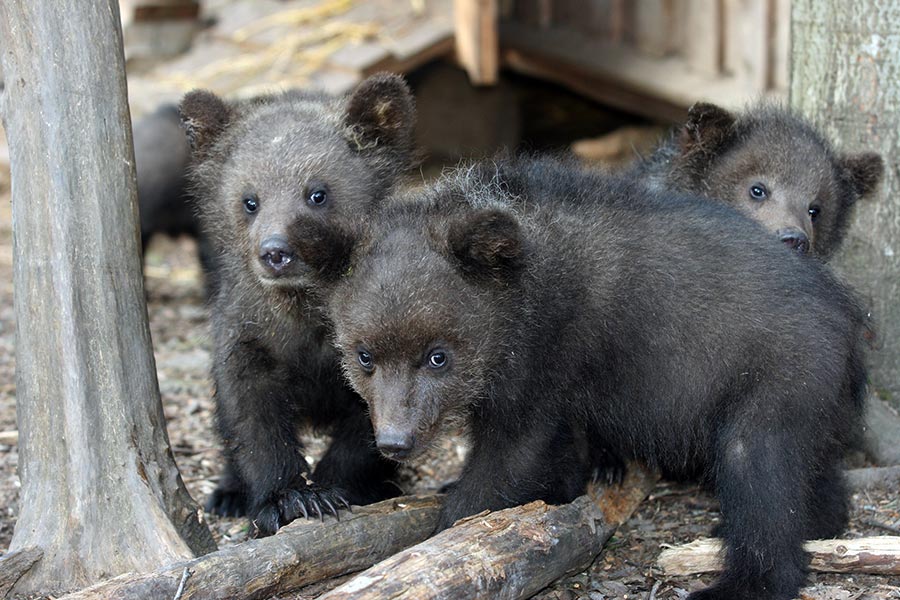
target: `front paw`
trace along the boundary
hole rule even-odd
[[[337,488],[325,488],[312,483],[295,488],[289,488],[276,492],[269,501],[263,504],[252,521],[253,526],[252,537],[263,537],[274,534],[279,528],[302,516],[306,518],[316,517],[323,521],[326,514],[330,514],[339,519],[339,511],[343,508],[350,510],[350,503],[346,500],[344,492]]]

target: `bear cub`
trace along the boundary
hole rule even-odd
[[[568,425],[577,422],[600,434],[600,451],[639,460],[673,474],[701,474],[721,502],[727,568],[712,587],[692,594],[690,599],[793,599],[804,581],[807,562],[803,539],[839,534],[847,519],[847,496],[838,462],[859,423],[866,375],[861,347],[863,316],[853,296],[818,263],[784,251],[759,224],[718,203],[649,190],[634,180],[605,177],[562,161],[521,159],[462,168],[427,188],[396,199],[379,212],[352,250],[352,271],[330,285],[328,305],[346,375],[368,405],[378,450],[391,459],[411,461],[427,449],[447,421],[464,419],[471,431],[472,448],[459,480],[450,489],[440,517],[439,530],[470,514],[536,500],[569,501],[583,491],[585,473]],[[548,198],[581,200],[548,202]]]
[[[183,129],[178,107],[172,104],[162,104],[154,112],[134,121],[133,135],[142,247],[144,253],[153,237],[160,233],[173,237],[187,235],[196,239],[198,246],[198,256],[206,280],[207,296],[214,290],[212,259],[212,249],[202,232],[194,207],[194,200],[188,186],[188,172],[191,156],[191,150]]]
[[[791,248],[827,260],[839,246],[845,234],[854,203],[875,193],[884,170],[883,159],[876,153],[837,154],[824,136],[802,118],[776,106],[763,105],[735,114],[712,104],[698,103],[689,109],[688,120],[647,159],[639,162],[630,171],[630,176],[645,180],[655,187],[697,194],[730,204],[759,222]]]
[[[216,423],[224,445],[226,464],[221,481],[206,505],[208,511],[229,516],[249,515],[259,535],[267,535],[301,515],[337,514],[341,506],[370,503],[399,493],[392,480],[397,465],[378,454],[364,403],[342,378],[329,327],[322,312],[306,250],[317,250],[295,225],[304,217],[320,225],[361,217],[371,211],[413,162],[414,102],[408,87],[398,76],[377,75],[365,80],[346,98],[294,91],[228,104],[208,91],[193,91],[184,98],[180,108],[193,151],[192,180],[202,225],[214,249],[217,289],[211,300],[211,324],[214,343],[212,374],[215,383]],[[297,430],[300,425],[322,428],[332,435],[331,445],[311,474]],[[321,239],[329,248],[341,246],[339,237]]]

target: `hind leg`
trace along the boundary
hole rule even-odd
[[[205,508],[208,512],[228,517],[238,517],[247,515],[248,505],[247,490],[246,485],[240,477],[231,459],[226,459],[226,463],[218,485],[207,501]]]
[[[690,594],[689,600],[789,600],[794,599],[805,579],[808,559],[802,547],[808,512],[806,492],[811,484],[812,474],[803,461],[804,449],[797,439],[797,432],[766,425],[764,419],[755,416],[743,420],[751,426],[725,428],[717,444],[715,462],[715,488],[720,501],[723,520],[720,530],[726,549],[725,570],[712,587]]]
[[[816,477],[809,497],[810,501],[810,507],[805,535],[805,539],[824,539],[838,537],[844,530],[847,524],[849,511],[849,495],[843,475],[837,465],[833,464]]]

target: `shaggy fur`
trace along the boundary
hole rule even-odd
[[[687,122],[647,160],[638,163],[630,175],[649,181],[655,188],[694,193],[726,202],[758,221],[793,247],[827,260],[840,245],[848,225],[853,205],[860,199],[874,194],[885,168],[880,156],[873,153],[837,154],[827,140],[802,118],[786,110],[772,106],[760,106],[736,115],[714,105],[700,103],[690,109]]]
[[[212,301],[211,318],[215,345],[213,370],[218,429],[225,445],[227,462],[223,478],[207,505],[209,511],[227,515],[248,514],[263,536],[299,516],[335,512],[342,503],[366,504],[398,493],[391,481],[397,465],[381,457],[375,449],[364,403],[342,380],[328,326],[321,312],[309,259],[329,256],[319,245],[340,246],[326,224],[360,217],[372,210],[412,162],[413,99],[403,80],[396,76],[378,75],[363,82],[348,98],[293,92],[231,104],[206,91],[191,92],[180,106],[196,158],[192,176],[203,225],[215,249],[219,289]],[[300,424],[326,428],[334,436],[327,452],[310,475],[297,429]],[[322,228],[329,237],[304,239],[295,224],[304,217]],[[324,261],[331,270],[342,264]]]
[[[569,422],[582,423],[602,436],[600,451],[648,463],[675,475],[702,476],[721,500],[727,569],[712,588],[691,594],[693,599],[793,599],[804,580],[808,560],[801,546],[805,538],[839,534],[847,519],[846,495],[837,459],[858,428],[865,380],[861,330],[863,317],[852,295],[816,261],[808,261],[774,243],[758,224],[717,203],[648,190],[635,181],[611,179],[556,161],[522,160],[463,169],[383,210],[356,246],[352,271],[332,288],[328,305],[347,377],[368,404],[378,447],[391,459],[412,460],[428,447],[447,419],[461,414],[470,427],[473,445],[461,477],[449,490],[438,529],[485,509],[498,509],[540,498],[553,502],[569,501],[582,491],[586,475]]]
[[[173,236],[187,235],[198,239],[198,254],[211,291],[212,282],[211,249],[205,237],[201,235],[199,221],[192,206],[193,200],[188,190],[187,172],[190,159],[190,148],[182,127],[178,107],[167,104],[161,106],[154,112],[136,121],[133,130],[142,245],[144,251],[153,236],[160,233]]]

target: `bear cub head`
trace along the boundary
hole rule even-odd
[[[493,372],[513,349],[507,340],[515,339],[516,320],[509,317],[519,310],[518,281],[522,272],[526,251],[519,222],[500,205],[488,205],[472,210],[462,191],[442,186],[398,200],[379,215],[372,231],[356,250],[352,277],[342,278],[330,293],[329,313],[336,325],[336,345],[343,356],[343,369],[352,385],[367,402],[378,449],[386,457],[400,461],[415,459],[431,447],[439,434],[453,426],[468,423],[470,411],[482,401]]]
[[[311,262],[309,253],[327,253],[351,242],[339,226],[364,217],[413,163],[414,100],[402,78],[385,74],[367,78],[348,96],[337,98],[321,94],[292,91],[233,103],[226,102],[211,92],[199,90],[187,94],[179,107],[193,152],[193,177],[201,219],[217,250],[217,266],[242,278],[249,275],[266,288],[278,290],[304,289],[313,282],[310,263],[323,264],[323,256]],[[324,262],[330,270],[339,270],[340,266]],[[297,226],[306,219],[312,226]]]
[[[786,110],[766,105],[737,115],[712,104],[697,103],[690,109],[687,121],[677,132],[667,151],[670,161],[667,182],[677,188],[726,202],[737,208],[777,235],[785,244],[801,253],[809,253],[826,260],[841,243],[848,225],[852,207],[859,199],[872,195],[880,182],[884,169],[882,158],[876,153],[840,154],[834,151],[830,143],[807,122]]]

